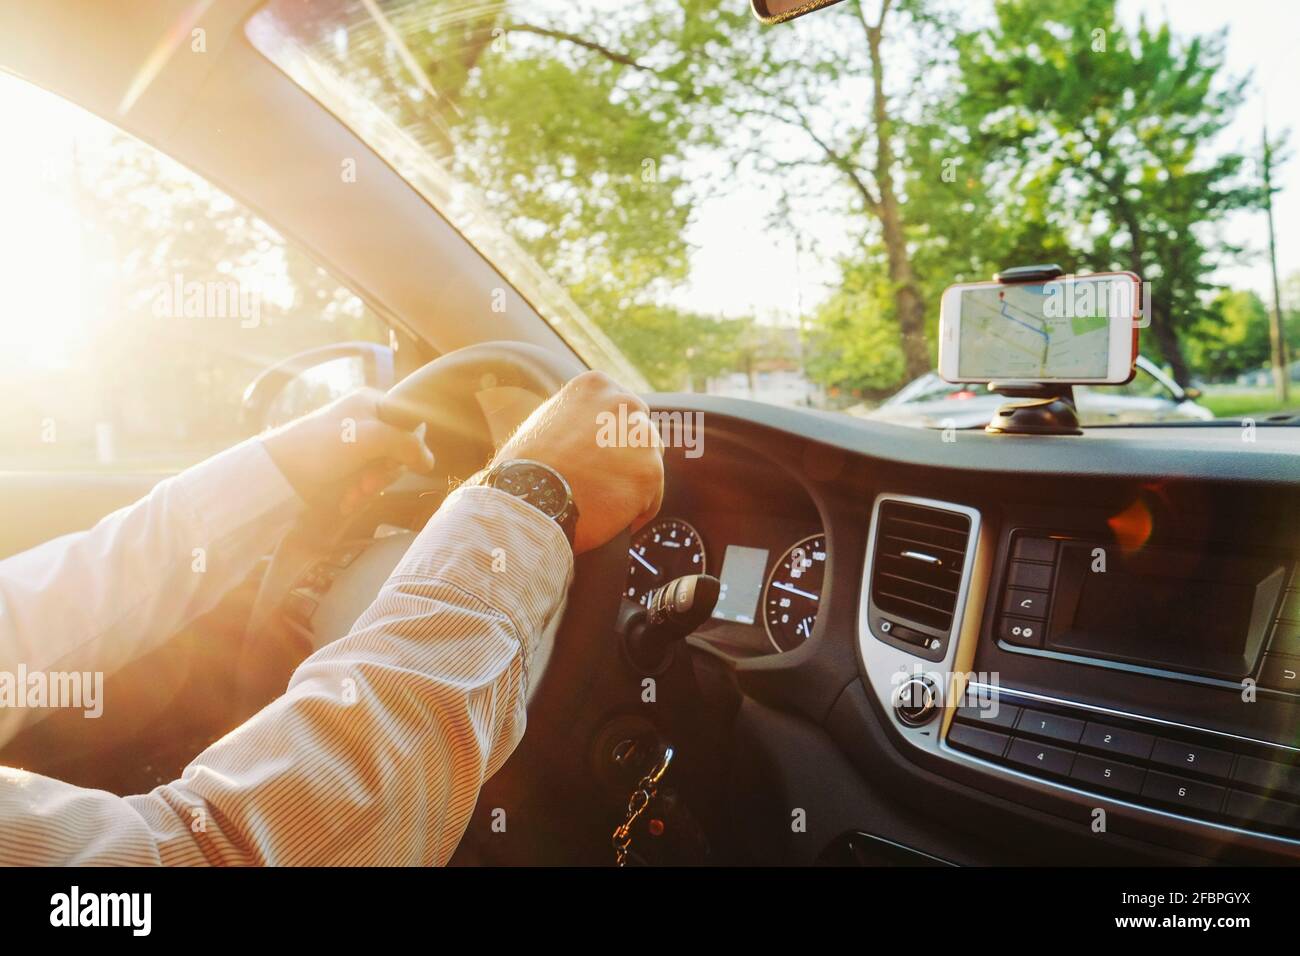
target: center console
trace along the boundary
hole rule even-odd
[[[867,684],[918,761],[951,768],[950,777],[997,780],[997,792],[1086,819],[1098,807],[1143,822],[1145,832],[1232,841],[1300,857],[1300,565],[1295,554],[1269,541],[1246,541],[1197,521],[1153,521],[1150,514],[1054,509],[1016,512],[882,494],[875,505],[860,604],[858,646]],[[967,529],[961,548],[954,530]]]

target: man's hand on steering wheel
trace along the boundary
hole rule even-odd
[[[264,435],[261,440],[275,463],[302,499],[314,506],[337,508],[340,515],[353,514],[361,505],[397,479],[403,466],[422,472],[432,470],[435,458],[423,441],[423,426],[408,431],[379,419],[379,406],[384,394],[372,389],[363,389],[347,395],[310,414]]]
[[[528,417],[494,457],[492,463],[520,458],[542,461],[568,480],[579,514],[574,540],[575,555],[597,548],[626,528],[636,531],[657,513],[663,494],[663,461],[657,433],[644,419],[649,411],[644,402],[600,371],[587,371],[573,378]],[[262,441],[277,466],[304,501],[349,515],[395,480],[403,466],[427,473],[435,461],[424,441],[424,425],[408,430],[380,419],[382,393],[364,388],[263,436]],[[604,414],[619,417],[620,405],[626,409],[622,419],[629,423],[628,437],[649,436],[649,443],[598,441]]]
[[[647,404],[600,371],[589,371],[575,377],[531,414],[492,459],[492,464],[521,458],[543,462],[562,475],[570,486],[579,515],[574,538],[574,553],[579,554],[603,545],[627,527],[634,531],[655,516],[662,502],[664,475],[662,452],[657,431],[649,425]],[[630,439],[649,436],[642,444],[600,442],[598,434],[606,414],[618,417],[622,405]]]

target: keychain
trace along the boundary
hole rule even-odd
[[[641,779],[629,800],[627,815],[624,823],[615,830],[612,836],[612,843],[615,853],[616,866],[626,867],[632,841],[632,828],[657,795],[660,783],[669,768],[674,755],[673,747],[667,746],[660,760]]]

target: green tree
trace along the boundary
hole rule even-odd
[[[390,92],[388,107],[432,155],[449,156],[457,177],[474,182],[513,235],[628,352],[635,348],[625,310],[666,302],[668,290],[688,274],[683,228],[700,196],[727,189],[727,181],[685,183],[679,175],[682,159],[706,151],[727,157],[717,168],[768,179],[792,206],[812,200],[834,209],[852,231],[876,235],[891,289],[886,300],[908,371],[916,375],[931,365],[925,337],[925,306],[911,261],[902,188],[906,122],[896,104],[914,77],[892,53],[893,33],[926,23],[920,0],[852,0],[793,27],[768,31],[734,0],[657,1],[618,9],[472,2],[434,16],[394,3],[386,18],[408,49],[394,52],[389,32],[363,20],[349,24],[348,67],[360,56]],[[827,109],[827,95],[849,98],[850,109]],[[632,352],[638,364],[658,359]]]
[[[687,279],[688,251],[684,236],[694,200],[676,167],[683,148],[708,136],[686,121],[673,68],[686,54],[690,25],[669,3],[623,9],[603,17],[590,10],[489,1],[450,5],[386,3],[376,18],[362,5],[320,9],[313,29],[325,38],[346,34],[346,44],[324,43],[315,51],[363,89],[459,184],[472,185],[478,212],[496,222],[617,345],[657,388],[677,388],[686,380],[687,366],[678,344],[702,319],[668,304],[672,289]],[[659,46],[652,67],[615,47],[644,51]]]
[[[1065,238],[1090,270],[1130,269],[1152,284],[1150,337],[1177,380],[1186,385],[1192,373],[1179,342],[1180,334],[1214,317],[1205,297],[1214,267],[1240,254],[1215,228],[1228,213],[1259,202],[1259,189],[1243,177],[1244,156],[1234,152],[1212,153],[1212,140],[1231,120],[1247,81],[1222,76],[1224,33],[1181,40],[1164,24],[1153,26],[1143,20],[1130,32],[1116,23],[1114,0],[997,0],[995,26],[958,37],[960,85],[954,105],[972,144],[991,160],[986,169],[1009,169],[1013,174],[985,184],[1000,196],[1032,183],[1046,200],[1041,219]]]
[[[807,358],[804,365],[810,377],[828,388],[870,397],[881,397],[896,389],[906,374],[906,362],[897,325],[893,320],[890,305],[890,284],[887,272],[873,258],[843,263],[841,286],[816,311],[805,337]]]
[[[912,119],[905,107],[921,84],[930,61],[923,51],[935,48],[943,26],[923,0],[848,0],[790,28],[765,30],[753,22],[733,25],[708,61],[729,76],[730,89],[714,108],[722,128],[736,131],[728,139],[750,162],[754,174],[767,175],[782,197],[781,226],[797,228],[798,217],[787,214],[812,201],[842,222],[849,233],[871,237],[866,248],[888,283],[875,330],[892,329],[896,340],[891,351],[902,356],[903,373],[913,377],[932,367],[926,331],[927,303],[914,261],[915,248],[910,235],[916,224],[908,208],[904,185],[909,175],[905,148]],[[833,324],[830,317],[815,320],[824,338]],[[815,375],[830,375],[832,364],[818,363]],[[818,236],[810,235],[808,244],[816,248]]]
[[[1224,290],[1215,297],[1206,316],[1185,335],[1187,359],[1199,375],[1209,380],[1231,379],[1243,372],[1268,366],[1270,359],[1270,344],[1269,311],[1262,299],[1254,292],[1246,290]]]

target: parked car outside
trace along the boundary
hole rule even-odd
[[[1075,386],[1075,396],[1081,423],[1085,426],[1212,420],[1215,416],[1209,409],[1195,402],[1200,391],[1182,389],[1153,363],[1139,355],[1134,380],[1123,386]],[[853,407],[848,412],[870,419],[911,426],[938,428],[977,428],[988,424],[998,407],[1009,400],[984,386],[947,383],[935,372],[929,372],[911,382],[877,408]]]

